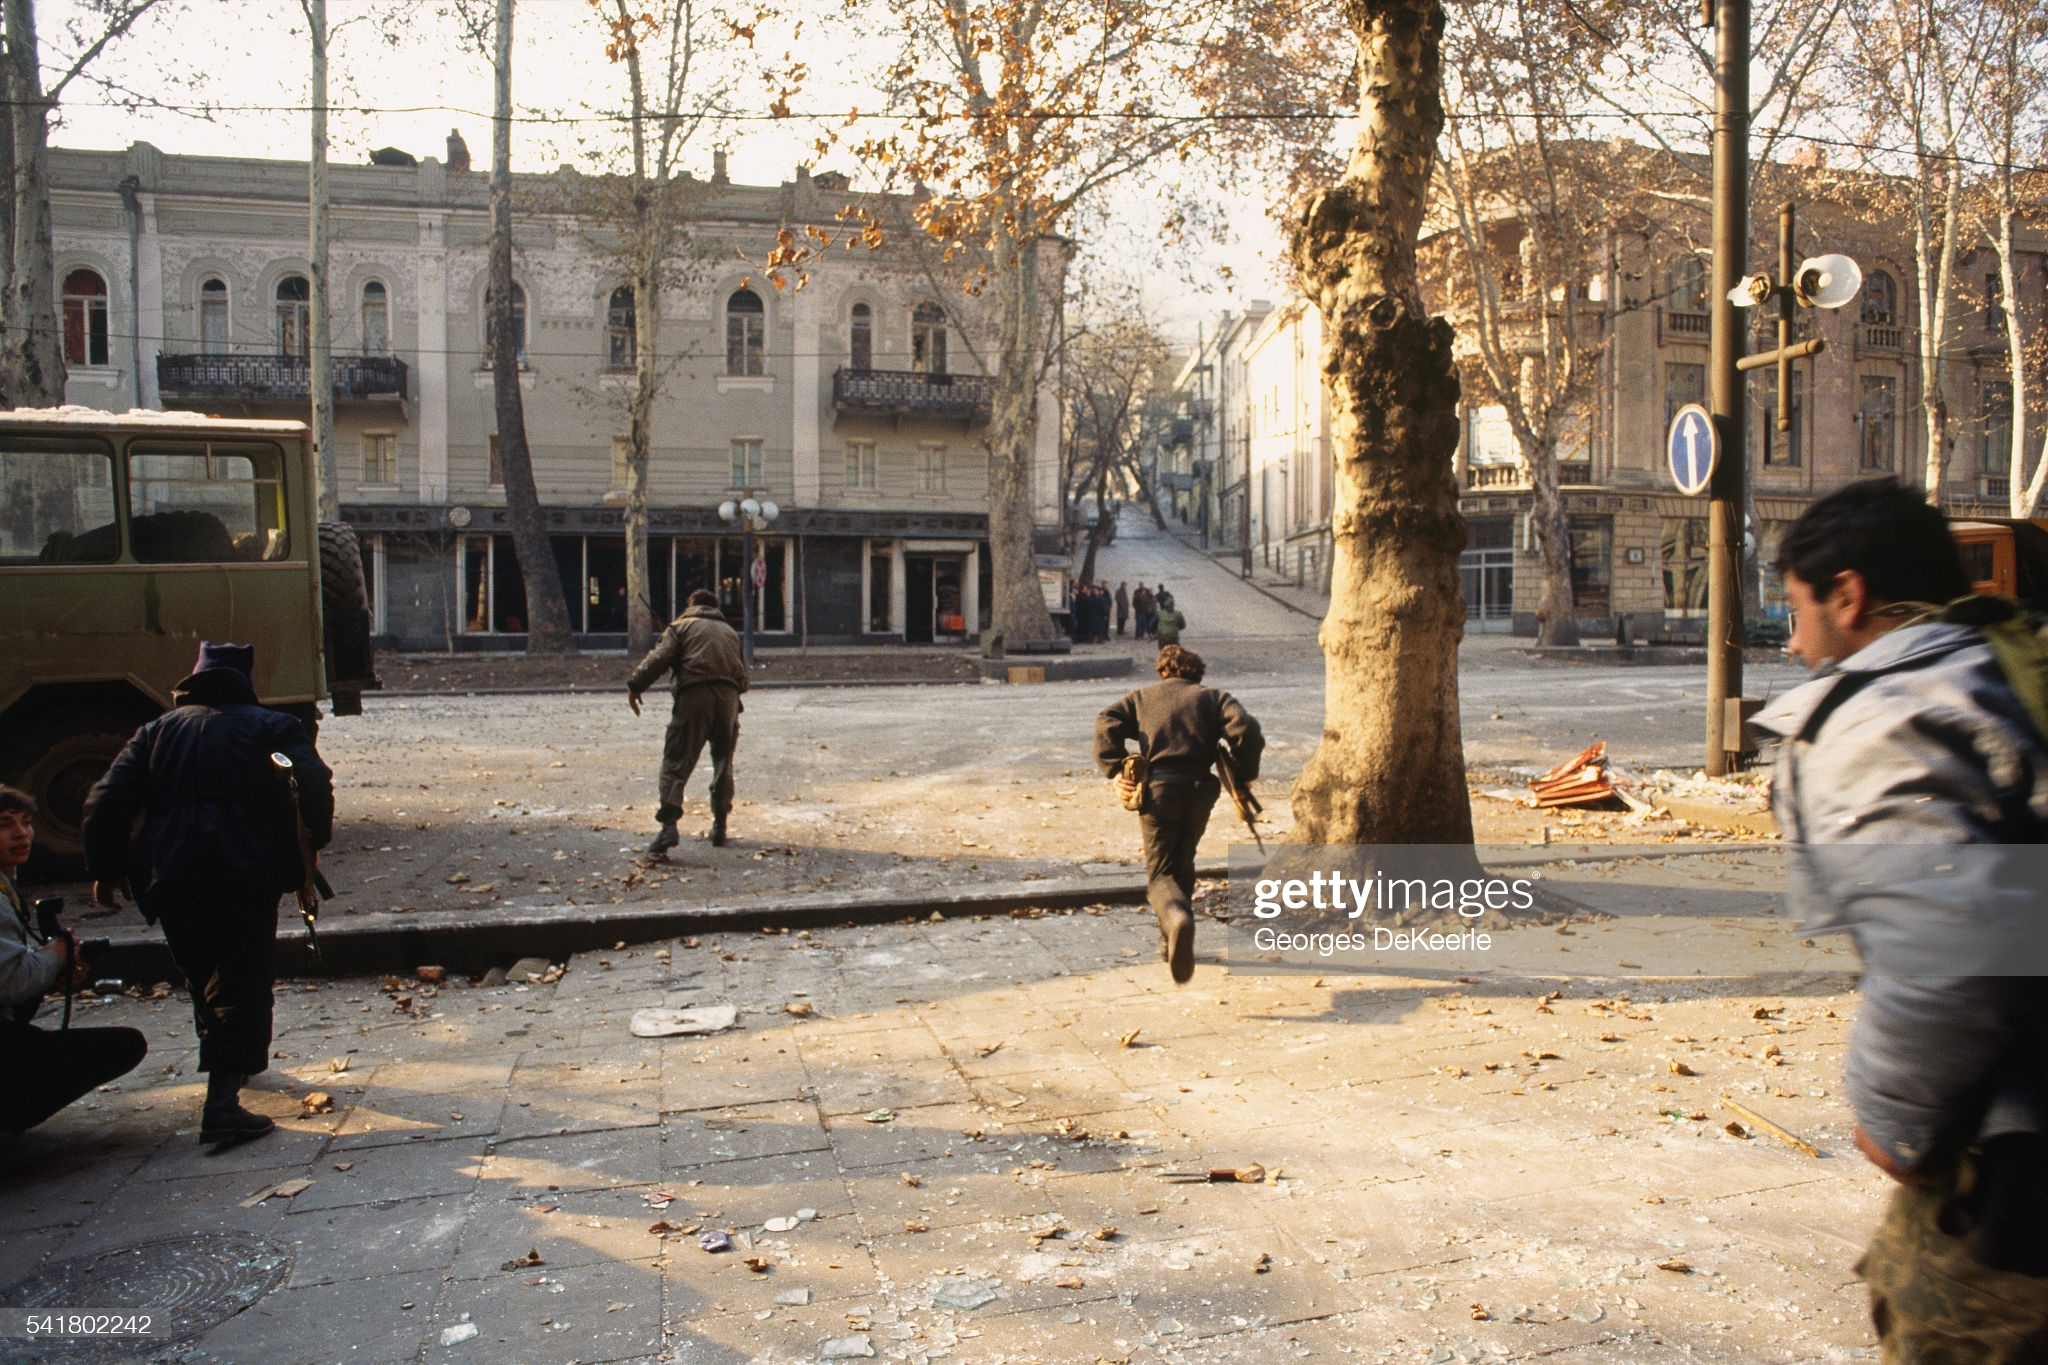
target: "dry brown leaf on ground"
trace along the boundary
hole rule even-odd
[[[332,1095],[323,1091],[313,1091],[301,1098],[302,1110],[308,1115],[332,1112],[335,1103]]]
[[[537,1247],[530,1247],[528,1252],[501,1264],[501,1271],[513,1271],[545,1265],[546,1261],[538,1252]]]
[[[1686,1063],[1673,1058],[1668,1065],[1669,1073],[1684,1076],[1696,1076],[1698,1073]]]
[[[1120,1046],[1127,1048],[1133,1047],[1140,1034],[1141,1029],[1133,1029],[1123,1034],[1119,1035],[1118,1040]]]

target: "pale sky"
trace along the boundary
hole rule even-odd
[[[52,140],[58,146],[116,149],[141,139],[173,154],[305,159],[308,146],[308,55],[304,13],[298,0],[188,0],[161,20],[153,16],[94,68],[96,74],[168,106],[215,105],[212,118],[168,108],[123,109],[82,79],[68,90]],[[417,156],[442,156],[450,127],[460,129],[479,169],[490,157],[491,74],[487,61],[462,45],[445,0],[330,0],[330,158],[360,163],[374,147],[397,146]],[[1144,195],[1126,192],[1110,204],[1113,225],[1086,243],[1106,273],[1142,280],[1148,305],[1175,336],[1192,339],[1197,322],[1251,298],[1277,298],[1277,238],[1260,205],[1237,198],[1216,205],[1238,240],[1163,257],[1157,246],[1157,207]],[[588,0],[519,0],[513,97],[518,114],[577,115],[624,103],[623,69],[608,64]],[[772,58],[790,51],[814,73],[794,105],[802,113],[878,106],[876,92],[844,74],[869,68],[858,56],[874,42],[833,27],[836,0],[796,0],[774,30],[763,28],[757,45]],[[819,126],[806,121],[751,120],[727,129],[732,177],[742,183],[773,184],[792,178],[799,161],[864,177],[857,159],[842,149],[819,159],[811,149]],[[518,124],[514,137],[514,169],[537,172],[624,148],[624,136],[609,124]],[[82,13],[77,0],[42,0],[37,9],[47,71],[68,55],[65,27]],[[771,95],[748,86],[738,102],[748,112],[763,113]],[[710,173],[709,140],[687,159],[699,175]]]

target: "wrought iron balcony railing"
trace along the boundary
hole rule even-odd
[[[310,396],[309,363],[304,357],[256,354],[159,354],[157,361],[159,391],[166,400],[208,400],[263,401],[305,399]],[[407,391],[407,365],[394,356],[333,356],[330,362],[331,386],[336,399],[403,399]]]
[[[935,374],[840,367],[833,376],[834,411],[842,415],[881,416],[897,419],[948,419],[972,423],[989,421],[991,397],[990,380],[985,376]]]

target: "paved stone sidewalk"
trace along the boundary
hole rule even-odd
[[[192,1136],[200,1090],[181,996],[83,1008],[80,1023],[142,1026],[153,1044],[141,1071],[1,1150],[0,1284],[151,1238],[235,1232],[262,1239],[288,1261],[277,1289],[160,1359],[237,1365],[665,1361],[710,1365],[847,1358],[963,1362],[1386,1360],[1819,1361],[1873,1355],[1851,1264],[1881,1205],[1882,1184],[1851,1151],[1836,1076],[1851,1000],[1846,977],[1753,983],[1572,984],[1546,1004],[1547,983],[1228,977],[1210,956],[1222,938],[1211,923],[1195,983],[1176,990],[1157,961],[1150,917],[1124,909],[690,941],[580,957],[554,983],[494,988],[353,980],[281,990],[276,1064],[255,1100],[284,1131],[242,1149],[205,1155]],[[714,1036],[640,1040],[627,1029],[637,1008],[737,1004],[739,1027]],[[1725,1131],[1724,1092],[1818,1143],[1825,1159]],[[1264,1166],[1264,1184],[1170,1184],[1161,1172]],[[10,1343],[0,1360],[135,1359]],[[733,1249],[707,1253],[693,1230],[730,1231]],[[294,1179],[309,1186],[246,1206],[252,1195]],[[333,1097],[331,1113],[304,1110],[313,1090]]]

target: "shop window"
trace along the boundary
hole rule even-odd
[[[1610,610],[1612,574],[1612,518],[1601,516],[1573,516],[1568,519],[1567,532],[1570,544],[1574,610],[1576,615],[1590,617],[1608,615]]]
[[[1699,616],[1705,612],[1708,589],[1708,521],[1705,517],[1667,518],[1661,520],[1660,556],[1664,593],[1664,609],[1668,615]]]
[[[66,364],[74,367],[105,366],[110,363],[107,287],[100,275],[92,270],[78,269],[66,276],[62,289],[63,335]]]

